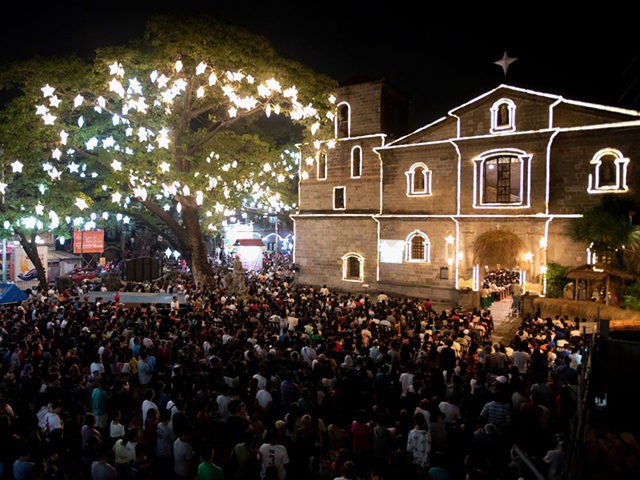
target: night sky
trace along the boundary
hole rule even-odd
[[[26,2],[15,6],[14,12],[0,15],[0,60],[71,51],[86,53],[101,45],[121,43],[141,34],[146,20],[153,11],[191,13],[206,12],[267,37],[278,51],[340,81],[385,78],[412,98],[410,124],[416,128],[438,119],[451,109],[503,83],[546,93],[561,95],[569,99],[640,110],[640,44],[634,29],[624,29],[619,22],[607,22],[605,16],[592,23],[551,17],[531,23],[525,13],[513,18],[503,12],[480,20],[476,23],[461,23],[453,13],[418,13],[413,2],[372,0],[308,2],[301,1],[233,2],[183,0],[171,5],[167,2],[99,2],[58,2],[51,7],[31,6]],[[518,59],[510,65],[506,76],[496,63],[505,53]],[[154,5],[153,10],[139,4]],[[617,17],[625,18],[624,10]]]

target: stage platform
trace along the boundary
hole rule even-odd
[[[106,292],[87,292],[85,295],[89,297],[89,301],[94,302],[97,298],[101,298],[105,301],[113,302],[115,294],[118,293],[120,297],[120,302],[125,305],[135,305],[156,303],[156,305],[165,304],[170,304],[174,295],[178,298],[181,306],[185,305],[186,301],[185,294],[157,293],[120,292],[110,291]]]

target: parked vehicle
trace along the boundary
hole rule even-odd
[[[86,266],[84,267],[79,267],[72,270],[68,275],[74,282],[78,283],[89,280],[97,280],[101,279],[102,274],[101,270],[93,267]]]

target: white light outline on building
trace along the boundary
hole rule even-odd
[[[546,152],[546,164],[545,193],[545,214],[549,214],[550,194],[551,168],[551,148],[554,141],[560,130],[557,130],[552,133],[547,143]]]
[[[327,179],[328,159],[328,155],[326,151],[322,150],[317,153],[316,164],[317,162],[316,169],[317,171],[316,180],[321,181],[326,181]],[[324,157],[324,169],[323,176],[320,175],[320,171],[321,157]]]
[[[457,182],[456,189],[457,187],[456,196],[456,215],[459,215],[461,212],[461,189],[462,167],[462,156],[458,145],[453,139],[448,142],[453,146],[456,151],[458,157],[457,160]]]
[[[292,263],[296,265],[296,255],[297,245],[297,241],[293,243],[292,256]],[[292,217],[290,217],[293,223],[293,237],[297,239],[297,228],[296,219]]]
[[[472,207],[476,209],[514,209],[530,208],[531,188],[531,160],[533,156],[519,149],[507,148],[502,149],[493,149],[485,151],[473,158],[473,202]],[[520,160],[520,201],[511,203],[482,203],[483,193],[484,162],[498,156],[503,156],[518,157]],[[526,190],[525,187],[525,174],[526,176]]]
[[[624,109],[616,107],[612,107],[599,104],[566,99],[561,96],[513,86],[505,84],[502,84],[492,90],[488,91],[453,109],[448,112],[450,114],[494,93],[499,90],[504,89],[547,98],[573,105],[584,107],[593,108],[606,111],[640,116],[640,112],[628,109]]]
[[[480,270],[480,266],[479,264],[475,264],[472,268],[472,290],[475,291],[479,291],[480,287],[480,276],[479,272]]]
[[[299,213],[289,215],[292,217],[309,218],[316,217],[320,218],[325,217],[349,217],[394,218],[411,218],[418,219],[441,218],[456,218],[461,219],[470,218],[485,219],[496,218],[564,218],[568,219],[575,218],[581,218],[583,214],[547,214],[541,213],[508,215],[510,214],[462,214],[458,215],[444,214],[377,214],[373,215],[371,214],[345,213],[341,214],[331,213]]]
[[[455,273],[454,284],[456,289],[460,288],[459,287],[459,260],[458,253],[459,249],[460,233],[460,228],[459,221],[454,217],[450,217],[455,224],[455,246],[454,250],[455,268]]]
[[[346,101],[342,101],[336,105],[336,113],[337,113],[342,105],[346,105],[348,113],[347,118],[347,137],[338,137],[339,116],[340,115],[336,114],[334,123],[334,135],[336,139],[350,138],[351,116],[351,105]]]
[[[588,175],[588,186],[587,191],[592,194],[623,193],[628,191],[627,178],[627,170],[630,159],[624,156],[620,150],[613,148],[605,148],[598,151],[589,162],[593,167],[594,171]],[[601,158],[607,155],[611,155],[616,157],[614,161],[616,168],[616,184],[600,186],[599,171],[602,164]]]
[[[425,233],[421,231],[416,229],[409,233],[405,240],[405,261],[408,263],[431,263],[430,258],[431,243],[429,237]],[[412,247],[411,243],[414,237],[421,237],[423,240],[424,254],[422,259],[412,259]]]
[[[491,214],[480,214],[464,215],[460,214],[461,158],[457,145],[450,139],[401,145],[397,144],[414,135],[448,119],[449,117],[443,117],[425,126],[386,145],[375,147],[371,149],[378,154],[380,165],[380,203],[378,215],[360,214],[293,214],[299,218],[344,217],[370,217],[380,225],[378,218],[450,218],[457,224],[456,241],[458,250],[459,219],[468,218],[542,218],[547,217],[547,225],[555,218],[581,218],[581,214],[559,214],[549,215],[550,150],[551,144],[556,135],[561,132],[569,132],[616,128],[624,126],[640,126],[640,121],[636,120],[607,124],[565,128],[552,128],[554,108],[563,103],[629,115],[640,116],[639,112],[631,110],[563,99],[562,97],[519,88],[506,85],[500,85],[495,89],[480,96],[448,112],[451,117],[458,118],[457,127],[457,139],[460,139],[460,119],[454,115],[453,112],[486,96],[501,88],[505,88],[517,91],[554,99],[554,103],[549,108],[549,128],[545,129],[511,133],[508,135],[528,135],[526,134],[553,132],[547,147],[547,165],[545,207],[545,214],[517,215]],[[379,151],[388,149],[440,144],[446,142],[455,146],[458,151],[458,207],[456,216],[446,215],[403,215],[391,214],[383,215],[383,174],[382,157]],[[465,137],[465,139],[475,139],[491,137],[493,135],[482,135],[478,136]],[[371,134],[363,137],[387,137],[382,134]],[[529,198],[531,193],[531,188],[529,188]],[[456,287],[458,281],[456,272]],[[379,268],[379,258],[377,263]],[[456,260],[456,270],[458,265]],[[349,107],[349,115],[351,111]]]
[[[554,219],[554,217],[550,217],[545,221],[544,232],[544,250],[545,248],[544,257],[544,262],[545,260],[544,267],[548,270],[548,258],[549,236],[549,232],[550,224]],[[546,272],[543,278],[543,288],[542,293],[545,297],[546,295],[547,284],[546,280]]]
[[[346,186],[335,186],[333,187],[333,191],[332,202],[333,210],[341,211],[342,210],[346,210],[347,207]],[[336,197],[336,190],[337,190],[342,188],[343,192],[343,198],[344,206],[341,208],[337,208],[335,203]]]
[[[380,252],[381,246],[381,225],[379,220],[374,216],[370,217],[376,222],[377,239],[376,260],[376,282],[380,282],[380,260],[381,256]]]
[[[424,162],[416,162],[406,171],[404,172],[407,182],[406,197],[423,197],[432,195],[432,172]],[[414,190],[415,182],[415,172],[418,168],[422,168],[424,179],[424,191],[421,192]]]
[[[364,282],[364,264],[365,258],[360,254],[356,252],[352,251],[347,253],[341,257],[342,263],[342,280],[345,281],[360,283]],[[352,257],[356,257],[359,261],[359,279],[347,278],[348,258]]]
[[[506,138],[520,136],[525,136],[535,134],[540,134],[557,132],[561,133],[597,130],[615,129],[623,127],[629,127],[640,126],[640,120],[632,120],[630,121],[619,122],[608,124],[589,125],[578,127],[554,128],[547,128],[536,130],[518,131],[503,135]],[[496,139],[495,135],[482,134],[465,137],[450,138],[432,141],[411,143],[411,144],[396,145],[397,141],[380,147],[376,147],[377,150],[389,150],[405,148],[412,148],[424,146],[435,146],[454,141],[462,141],[484,139]],[[412,136],[408,135],[405,138]]]
[[[490,109],[491,115],[491,123],[490,132],[494,134],[507,133],[514,132],[516,128],[515,118],[516,110],[516,106],[514,102],[508,98],[502,98],[493,103]],[[501,104],[506,104],[509,112],[509,123],[502,126],[498,125],[498,112]]]
[[[359,145],[355,145],[351,150],[351,156],[350,154],[351,162],[351,170],[350,174],[351,178],[361,178],[362,176],[363,160],[363,150],[361,146]],[[360,152],[359,163],[359,173],[358,175],[354,175],[354,152],[357,150],[361,151]]]

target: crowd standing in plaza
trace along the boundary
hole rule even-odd
[[[128,290],[187,294],[183,305],[125,305],[116,299],[90,301],[80,289],[32,291],[27,302],[0,306],[0,479],[134,480],[371,479],[504,479],[533,478],[519,451],[551,479],[565,478],[583,344],[576,318],[525,316],[515,337],[507,344],[492,342],[493,322],[490,309],[435,311],[429,300],[393,297],[387,294],[357,295],[297,284],[291,264],[283,256],[260,272],[246,272],[246,294],[237,298],[225,289],[223,268],[209,285],[195,286],[187,273],[145,284],[129,285]]]

